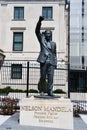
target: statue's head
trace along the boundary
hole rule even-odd
[[[51,30],[47,30],[49,29],[45,30],[45,34],[44,32],[46,40],[49,41],[51,40],[52,34]]]

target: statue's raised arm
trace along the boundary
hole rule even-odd
[[[41,40],[41,32],[40,34],[41,23],[44,19],[44,17],[40,16],[36,26],[35,32],[37,37],[40,42]]]

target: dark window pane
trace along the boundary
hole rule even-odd
[[[53,12],[52,7],[43,7],[42,10],[42,16],[43,16],[47,19],[52,19],[52,14]]]
[[[24,8],[20,8],[20,18],[24,18]]]
[[[12,64],[11,69],[11,78],[14,79],[22,79],[22,64]]]
[[[43,14],[42,14],[46,19],[47,17],[46,13],[47,15],[46,11],[47,12],[44,8],[43,10]]]
[[[24,19],[24,7],[14,7],[14,19]]]
[[[22,33],[15,33],[14,41],[17,42],[22,42]]]
[[[14,32],[13,35],[13,51],[22,51],[23,49],[23,32]]]
[[[22,45],[17,43],[18,44],[14,44],[14,51],[22,51],[22,47],[23,49]]]
[[[18,16],[18,11],[19,10],[15,9],[14,16],[15,19],[17,19],[19,15]]]

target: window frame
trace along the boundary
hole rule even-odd
[[[11,64],[11,79],[22,79],[22,64]],[[16,68],[17,69],[18,66],[20,69],[20,71],[17,71],[16,69],[16,71],[12,70]],[[20,77],[15,77],[14,74],[17,74],[15,75],[20,74]],[[13,67],[14,67],[14,68],[13,69]]]
[[[42,9],[42,17],[43,15],[45,19],[48,20],[52,20],[53,18],[53,7],[51,6],[43,6]],[[48,12],[50,8],[51,10],[51,17],[49,17]],[[45,17],[43,12],[45,8],[46,10],[45,9],[46,13],[46,17]]]
[[[22,6],[20,7],[14,7],[14,20],[24,20],[24,7]],[[23,8],[23,17],[21,19],[20,14],[20,9],[18,12],[18,17],[16,19],[15,14],[15,9],[16,9],[20,8],[19,9]]]
[[[21,51],[19,52],[23,51],[23,32],[13,32],[13,51],[18,51],[16,52]],[[15,42],[15,34],[22,34],[22,42]],[[21,44],[22,45],[21,49],[17,50],[16,48],[15,50],[15,44]]]

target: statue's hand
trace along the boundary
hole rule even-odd
[[[42,17],[41,15],[39,18],[39,21],[43,21],[44,19],[43,15]]]

